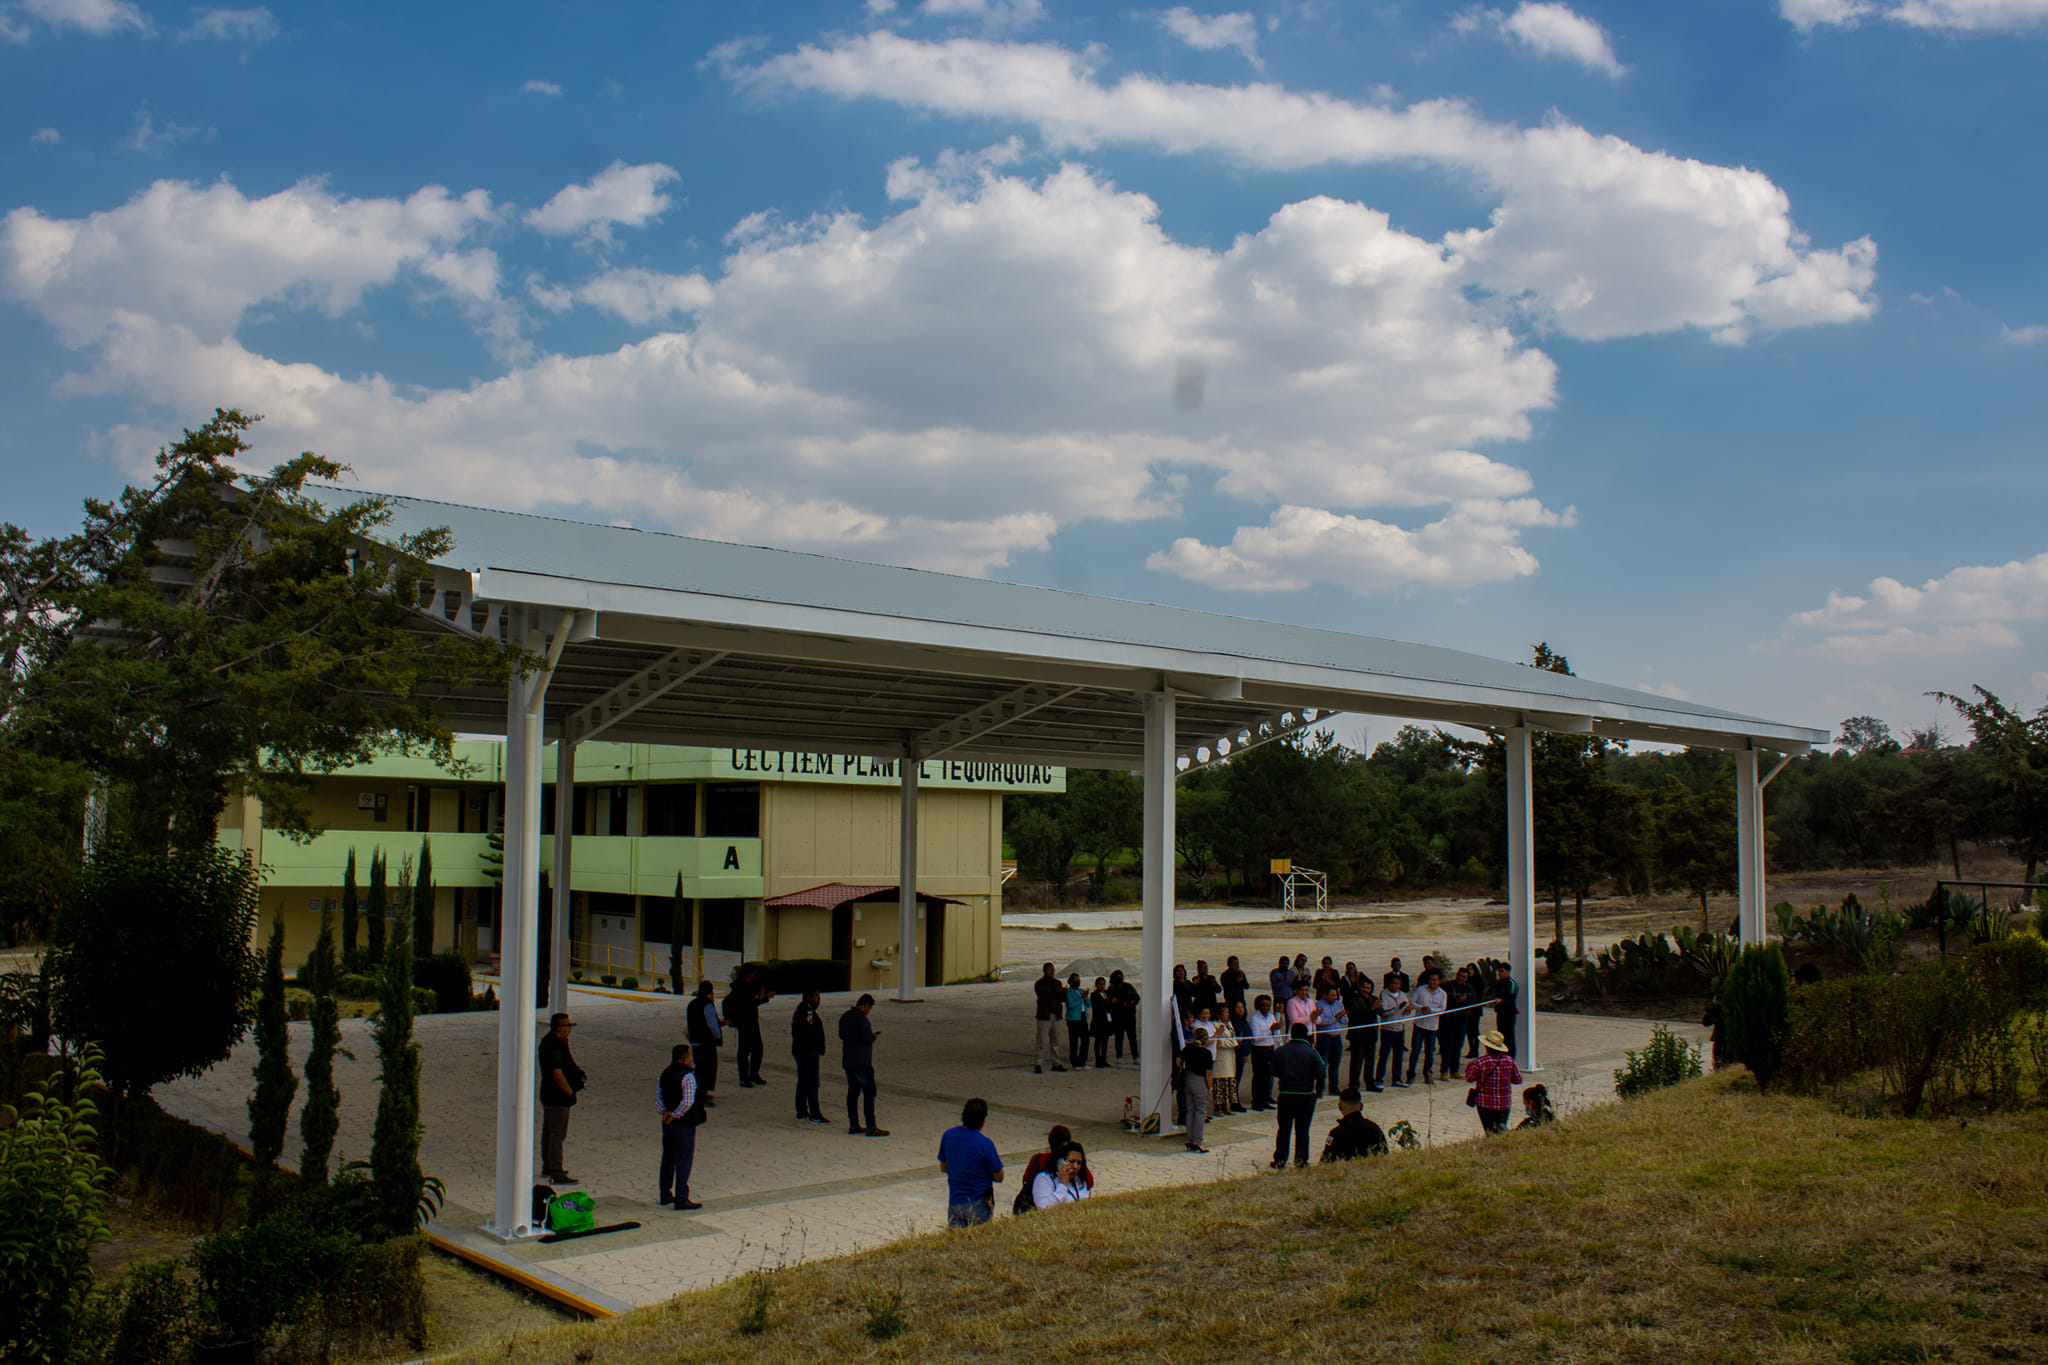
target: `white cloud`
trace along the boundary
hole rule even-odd
[[[870,16],[881,17],[893,13],[897,7],[897,0],[864,0],[864,9]]]
[[[2048,619],[2048,551],[2029,559],[1996,566],[1963,566],[1914,588],[1888,576],[1872,580],[1864,595],[1830,594],[1825,605],[1788,618],[1786,640],[1851,664],[1876,663],[1889,656],[1926,657],[1967,650],[2016,647],[2022,643],[2014,625]]]
[[[1042,0],[923,0],[919,10],[927,17],[974,21],[987,32],[1017,31],[1035,24],[1046,16]],[[870,13],[882,13],[887,11],[876,11],[870,6]]]
[[[266,6],[238,9],[210,8],[197,10],[187,36],[232,41],[261,42],[276,36],[279,31],[278,21]]]
[[[1172,517],[1197,479],[1260,520],[1211,551],[1194,535],[1160,557],[1162,569],[1247,587],[1333,578],[1312,561],[1330,556],[1356,591],[1474,583],[1531,572],[1524,530],[1570,522],[1540,505],[1527,472],[1477,452],[1479,445],[1527,436],[1531,414],[1554,401],[1554,366],[1471,298],[1439,246],[1394,230],[1381,212],[1327,198],[1301,201],[1220,250],[1168,237],[1152,202],[1069,165],[1034,181],[994,174],[998,153],[956,158],[972,177],[892,171],[900,207],[872,224],[847,214],[738,232],[720,268],[701,277],[609,270],[573,290],[528,278],[525,291],[541,308],[602,307],[627,320],[689,319],[607,352],[518,359],[494,380],[435,391],[377,374],[352,378],[250,352],[234,333],[260,303],[348,312],[366,290],[410,279],[486,315],[501,304],[498,259],[466,238],[493,221],[489,198],[429,188],[404,201],[340,199],[315,184],[252,201],[229,186],[157,185],[118,210],[70,221],[20,208],[0,223],[0,291],[44,317],[87,363],[59,391],[122,394],[173,415],[227,400],[268,414],[262,437],[278,449],[316,448],[355,464],[365,485],[516,507],[577,507],[599,518],[981,573],[1082,518],[1141,522]]]
[[[122,144],[131,150],[147,154],[152,154],[211,131],[195,125],[187,125],[168,120],[159,123],[153,116],[146,102],[138,108],[135,127]]]
[[[560,84],[535,78],[527,80],[522,87],[522,93],[538,94],[551,97],[560,97],[563,93],[563,88]]]
[[[44,146],[55,145],[61,141],[61,135],[58,130],[53,127],[41,127],[27,139],[32,146]]]
[[[1805,33],[1823,25],[1853,26],[1869,18],[1921,28],[1961,32],[2016,32],[2048,23],[2048,0],[1780,0],[1781,16]]]
[[[1161,25],[1189,46],[1204,51],[1236,49],[1255,67],[1264,68],[1257,50],[1257,29],[1253,16],[1245,12],[1234,12],[1210,16],[1197,15],[1185,6],[1177,6],[1158,15]]]
[[[2032,346],[2048,339],[2048,327],[2040,324],[2030,324],[2019,327],[2003,326],[2000,338],[2007,344],[2018,346]]]
[[[129,0],[21,0],[21,11],[52,27],[77,29],[98,37],[105,37],[129,30],[146,35],[153,29],[146,15]]]
[[[1137,142],[1175,153],[1215,152],[1264,169],[1295,169],[1327,163],[1428,162],[1475,176],[1500,200],[1486,225],[1447,233],[1443,245],[1468,284],[1488,290],[1570,335],[1592,339],[1700,327],[1733,342],[1757,330],[1864,318],[1873,311],[1875,245],[1863,238],[1832,250],[1814,248],[1793,224],[1786,194],[1761,173],[1651,152],[1557,119],[1527,130],[1488,123],[1457,101],[1430,101],[1395,110],[1260,84],[1224,87],[1162,81],[1135,74],[1106,85],[1094,77],[1089,56],[1047,44],[994,43],[967,38],[926,44],[878,30],[823,46],[805,45],[734,74],[752,87],[874,97],[960,117],[1005,118],[1030,123],[1055,148],[1085,148],[1108,142]]]
[[[1462,12],[1453,21],[1453,28],[1460,33],[1490,32],[1541,57],[1568,60],[1617,78],[1626,73],[1626,67],[1616,58],[1607,32],[1597,23],[1578,14],[1565,4],[1524,0],[1511,15],[1495,9],[1476,8]]]
[[[1228,546],[1213,547],[1186,537],[1148,558],[1148,568],[1173,573],[1213,588],[1279,592],[1327,582],[1363,595],[1420,586],[1451,589],[1531,575],[1537,571],[1537,558],[1517,542],[1521,527],[1569,525],[1573,517],[1550,512],[1532,499],[1461,504],[1441,519],[1412,531],[1386,522],[1293,505],[1278,507],[1265,527],[1240,527]]]
[[[670,206],[670,199],[660,188],[680,178],[677,171],[661,162],[631,165],[617,160],[586,183],[566,186],[538,208],[526,213],[524,223],[548,235],[584,234],[588,241],[609,242],[613,224],[640,227],[659,217]]]

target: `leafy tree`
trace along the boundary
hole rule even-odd
[[[1142,838],[1143,788],[1133,775],[1115,770],[1074,770],[1069,772],[1064,812],[1072,827],[1078,852],[1091,857],[1095,864],[1093,883],[1098,897],[1107,885],[1109,860],[1139,844]]]
[[[258,961],[250,948],[257,917],[257,872],[240,855],[217,844],[152,851],[111,839],[96,848],[81,877],[79,889],[58,919],[53,950],[54,1016],[59,1033],[103,1045],[107,1078],[120,1099],[132,1098],[173,1077],[197,1074],[227,1057],[244,1035],[258,976]]]
[[[254,1030],[258,1056],[253,1072],[255,1085],[247,1104],[252,1153],[260,1178],[272,1171],[284,1148],[290,1108],[298,1083],[289,1057],[289,1032],[283,972],[284,928],[281,918],[275,921],[264,960]]]
[[[1666,889],[1684,890],[1699,899],[1703,932],[1711,931],[1709,900],[1710,894],[1731,892],[1736,888],[1739,865],[1732,780],[1724,780],[1706,792],[1695,792],[1676,776],[1668,777],[1656,817],[1659,881]]]
[[[89,1049],[75,1077],[53,1072],[20,1106],[0,1105],[7,1121],[0,1124],[0,1207],[6,1210],[6,1231],[0,1246],[0,1359],[25,1365],[63,1365],[70,1360],[74,1333],[92,1283],[90,1249],[110,1236],[102,1214],[101,1189],[111,1173],[99,1156],[92,1094],[102,1086],[96,1051]],[[67,1102],[63,1094],[75,1083],[77,1099]]]
[[[413,953],[407,935],[409,916],[398,917],[384,953],[379,995],[380,1010],[372,1030],[379,1061],[379,1098],[373,1126],[370,1160],[371,1180],[380,1227],[389,1235],[401,1235],[417,1227],[424,1180],[419,1161],[420,1127],[420,1048],[413,1038]]]
[[[433,948],[435,905],[437,890],[433,877],[430,839],[422,839],[415,886],[410,911],[413,921],[412,936],[417,957],[431,955]]]
[[[1971,727],[1974,750],[1986,761],[1986,778],[1992,818],[1985,822],[2014,855],[2025,860],[2025,881],[2034,883],[2042,856],[2048,852],[2048,704],[2028,718],[2007,706],[1999,697],[1981,686],[1973,686],[1974,700],[1946,693],[1929,694],[1951,705]]]
[[[1761,1088],[1768,1088],[1780,1068],[1789,1013],[1790,980],[1779,944],[1747,945],[1730,970],[1722,991],[1723,1036],[1726,1053],[1749,1068]]]
[[[1015,851],[1020,867],[1026,874],[1061,890],[1066,886],[1080,841],[1061,795],[1028,795],[1005,801],[1006,836]]]
[[[388,864],[382,849],[378,847],[372,854],[369,884],[365,908],[368,954],[370,962],[380,962],[384,960],[388,926],[386,921]]]
[[[351,847],[348,854],[342,886],[341,921],[341,962],[353,962],[356,953],[359,925],[359,914],[356,861],[355,849]]]
[[[37,541],[12,525],[0,526],[0,726],[8,744],[83,768],[120,791],[130,839],[144,846],[211,844],[218,816],[235,786],[262,799],[268,824],[289,832],[309,832],[305,773],[347,767],[393,747],[427,746],[441,762],[452,761],[452,733],[433,709],[427,679],[485,683],[504,678],[511,653],[498,643],[415,629],[425,561],[450,545],[444,530],[374,542],[390,511],[374,498],[326,510],[305,492],[308,479],[334,479],[345,467],[307,452],[259,476],[240,472],[252,416],[227,408],[159,453],[155,480],[109,501],[88,500],[79,532]]]
[[[333,1077],[334,1058],[340,1043],[339,1013],[334,992],[337,964],[332,920],[323,912],[319,936],[309,960],[305,983],[314,997],[311,1013],[311,1034],[305,1067],[306,1101],[300,1117],[301,1153],[299,1165],[301,1180],[310,1185],[324,1185],[328,1177],[328,1166],[338,1129],[339,1092]]]
[[[10,948],[27,938],[47,937],[54,915],[75,884],[82,860],[79,834],[89,779],[80,767],[0,743],[0,936]]]
[[[1866,812],[1874,833],[1891,852],[1913,861],[1921,861],[1939,848],[1946,848],[1954,876],[1961,878],[1960,841],[1976,818],[1980,802],[1971,762],[1944,750],[1907,750],[1907,759],[1917,775],[1909,785],[1877,788],[1867,797]]]
[[[1184,874],[1198,880],[1206,878],[1210,867],[1217,860],[1220,826],[1226,795],[1215,768],[1203,768],[1180,780],[1176,795],[1176,856]]]
[[[1887,724],[1875,716],[1859,715],[1846,718],[1842,724],[1842,732],[1835,742],[1840,747],[1854,754],[1869,752],[1896,752],[1900,746],[1893,738]]]

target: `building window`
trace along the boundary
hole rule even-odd
[[[541,793],[540,831],[541,835],[552,835],[555,831],[556,790],[553,784],[542,785]]]
[[[709,784],[706,789],[706,836],[758,838],[760,830],[760,786],[755,783]]]
[[[406,829],[410,832],[428,832],[430,828],[431,800],[431,789],[409,785],[407,795],[407,806]]]
[[[578,786],[574,788],[572,807],[572,834],[583,835],[593,833],[590,811],[590,788]]]
[[[644,792],[646,833],[651,836],[673,837],[695,835],[696,783],[665,783],[646,787]]]
[[[744,900],[736,898],[703,899],[702,909],[705,943],[701,946],[711,950],[742,951],[743,935]]]
[[[607,833],[613,837],[622,837],[628,835],[628,788],[623,786],[614,786],[610,790],[608,828]]]

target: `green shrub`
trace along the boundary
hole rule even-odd
[[[294,1023],[311,1020],[315,998],[313,991],[296,987],[288,987],[284,994],[287,1018]]]
[[[637,976],[632,975],[628,975],[622,978],[621,983],[622,987],[629,990],[639,990],[639,980]]]
[[[437,1012],[438,998],[433,990],[425,987],[413,986],[408,989],[413,1015],[430,1014]]]
[[[1625,1051],[1625,1065],[1613,1072],[1617,1097],[1628,1099],[1699,1076],[1703,1073],[1703,1060],[1699,1047],[1679,1039],[1665,1024],[1653,1025],[1652,1037],[1645,1049]]]
[[[248,1172],[240,1151],[226,1138],[164,1113],[153,1100],[145,1099],[123,1105],[119,1125],[119,1165],[127,1184],[182,1220],[197,1227],[219,1229],[236,1220]]]
[[[50,1075],[30,1092],[20,1110],[4,1105],[7,1126],[0,1128],[0,1207],[7,1223],[0,1251],[0,1361],[58,1365],[67,1359],[91,1283],[90,1248],[109,1234],[100,1212],[101,1188],[109,1172],[99,1157],[94,1092],[103,1093],[96,1051],[89,1050],[75,1078],[78,1099],[66,1103],[67,1077]]]
[[[373,1000],[378,998],[380,989],[380,979],[374,974],[354,972],[342,972],[336,976],[335,991],[337,998],[351,1000]]]
[[[1548,971],[1554,976],[1561,974],[1571,961],[1569,952],[1561,939],[1553,939],[1544,952]]]
[[[756,980],[775,994],[800,994],[808,990],[816,990],[822,993],[847,990],[850,980],[850,963],[844,960],[830,959],[772,959],[763,961],[744,962],[735,967],[730,979],[736,983],[743,968],[752,967],[757,973]]]
[[[71,1357],[75,1365],[186,1365],[202,1331],[196,1296],[184,1275],[182,1260],[168,1258],[134,1264],[119,1281],[95,1293]]]
[[[316,1287],[337,1277],[356,1241],[350,1234],[317,1230],[292,1213],[276,1215],[250,1227],[204,1238],[194,1247],[191,1258],[199,1280],[199,1299],[209,1332],[219,1341],[265,1340]]]
[[[470,963],[459,950],[449,949],[418,959],[414,965],[414,984],[431,992],[436,1003],[421,1012],[457,1013],[466,1011],[471,1007],[472,977]]]
[[[1780,1067],[1789,1012],[1789,977],[1781,950],[1776,944],[1747,945],[1730,970],[1722,995],[1724,1044],[1727,1054],[1749,1068],[1761,1088],[1768,1088]]]
[[[609,987],[617,985],[618,981],[616,974],[608,974],[601,974],[599,978],[600,984]]]

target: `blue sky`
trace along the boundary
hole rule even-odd
[[[1026,0],[773,3],[175,6],[128,0],[0,0],[1,518],[55,533],[218,404],[263,412],[262,463],[309,447],[350,463],[363,487],[972,573],[1521,656],[1542,638],[1591,676],[1822,727],[1870,711],[1903,730],[1940,714],[1923,691],[1982,683],[2031,711],[2048,692],[2048,361],[2047,0],[1734,0],[1716,5],[1283,3],[1141,7]]]

